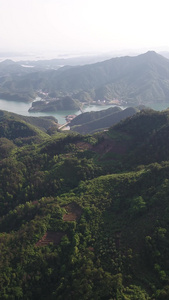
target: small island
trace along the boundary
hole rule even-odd
[[[54,112],[63,110],[79,110],[80,108],[80,103],[79,101],[68,96],[63,97],[54,99],[48,98],[42,100],[36,101],[32,103],[32,107],[29,110],[29,112]]]

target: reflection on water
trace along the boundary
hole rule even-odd
[[[21,102],[11,101],[0,99],[0,110],[4,110],[7,111],[26,116],[40,117],[41,116],[53,116],[57,119],[59,124],[64,124],[65,122],[65,116],[74,114],[78,115],[82,112],[75,110],[70,110],[54,112],[49,113],[49,112],[44,113],[40,112],[30,112],[28,111],[32,104],[31,103],[27,103]],[[103,105],[105,106],[100,105],[100,106],[95,105],[91,105],[89,106],[85,106],[83,110],[85,112],[95,111],[99,111],[105,109],[107,109],[114,106],[115,105]],[[160,111],[168,108],[169,106],[169,104],[163,104],[157,104],[151,105],[151,108],[155,109]],[[122,110],[123,109],[126,108],[121,106]]]

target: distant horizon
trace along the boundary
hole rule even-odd
[[[168,9],[168,0],[156,0],[158,1],[148,0],[137,1],[135,0],[70,0],[17,0],[13,1],[9,0],[0,0],[0,18],[1,22],[0,31],[0,52],[16,52],[37,55],[41,57],[54,57],[61,55],[97,55],[111,52],[112,54],[124,51],[128,55],[130,52],[141,53],[151,50],[162,49],[157,51],[162,51],[169,48],[169,43],[168,30],[169,26]],[[52,50],[56,53],[54,56]]]
[[[0,62],[5,61],[3,60],[10,59],[15,61],[26,60],[40,60],[61,59],[75,58],[82,57],[100,57],[105,56],[110,57],[123,56],[127,55],[132,56],[137,56],[137,55],[145,53],[149,51],[154,51],[158,53],[169,53],[169,49],[168,47],[150,48],[145,48],[147,47],[140,49],[133,49],[135,48],[127,49],[112,50],[104,51],[95,51],[91,52],[87,51],[80,51],[76,52],[70,51],[59,51],[55,50],[47,51],[26,51],[20,50],[12,51],[9,49],[1,51],[0,49]]]

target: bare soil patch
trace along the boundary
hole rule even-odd
[[[66,221],[76,221],[80,219],[82,213],[82,209],[77,203],[73,202],[64,207],[66,210],[66,214],[63,215],[63,220]]]
[[[55,244],[53,245],[58,245],[60,242],[62,238],[65,234],[66,233],[61,232],[47,231],[44,236],[43,236],[41,240],[39,240],[36,244],[36,246],[45,246],[51,243]]]
[[[92,145],[86,142],[78,142],[75,144],[78,149],[81,150],[88,150],[92,148]]]

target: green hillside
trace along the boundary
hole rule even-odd
[[[146,109],[115,125],[105,132],[84,136],[74,133],[64,133],[56,132],[51,135],[24,121],[18,116],[2,112],[0,116],[0,248],[0,299],[21,299],[25,300],[40,299],[86,300],[90,299],[143,300],[160,300],[169,298],[169,193],[169,111],[157,112]]]
[[[42,100],[33,102],[32,105],[32,106],[29,110],[29,111],[34,112],[38,111],[43,112],[53,112],[61,110],[79,110],[80,106],[80,104],[78,100],[75,100],[68,96],[64,97],[62,97],[56,100],[47,101],[47,102]]]

